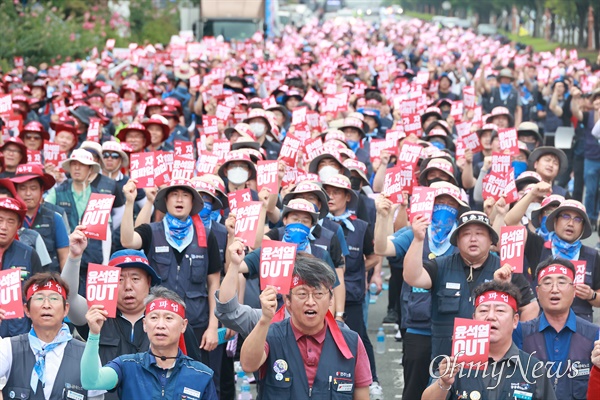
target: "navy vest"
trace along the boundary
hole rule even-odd
[[[454,323],[454,318],[472,318],[474,310],[474,305],[472,296],[464,269],[464,263],[460,255],[458,253],[448,256],[436,258],[438,268],[436,281],[432,285],[432,357],[451,354],[451,345]],[[493,280],[493,275],[500,265],[499,257],[490,254],[491,260],[486,261],[478,278],[471,286],[474,288],[487,281]]]
[[[6,251],[3,256],[3,261],[2,270],[6,270],[15,267],[19,267],[22,269],[21,273],[22,281],[27,280],[30,276],[39,271],[32,271],[31,258],[34,251],[31,247],[15,240]],[[23,317],[24,318],[5,320],[0,325],[0,337],[13,337],[24,333],[29,332],[31,326],[29,318]]]
[[[47,207],[47,204],[42,204],[39,208],[36,216],[31,225],[30,229],[37,231],[41,236],[46,246],[48,252],[52,261],[49,267],[50,271],[60,272],[60,268],[59,263],[56,245],[55,211]]]
[[[225,250],[227,247],[227,231],[226,227],[222,224],[212,220],[210,231],[215,235],[219,248],[219,252],[224,266],[225,264]]]
[[[588,112],[588,120],[585,122],[583,130],[584,130],[585,145],[584,158],[592,160],[600,160],[600,144],[597,138],[594,137],[591,132],[595,124],[594,121],[594,112]]]
[[[342,254],[343,254],[345,258],[348,254],[347,249],[347,244],[343,230],[340,225],[336,222],[328,218],[321,219],[322,223],[321,227],[328,229],[338,236],[342,250]],[[338,230],[342,230],[340,235],[338,234]]]
[[[269,345],[269,354],[265,363],[265,376],[260,379],[258,383],[259,394],[257,400],[266,399],[304,400],[308,398],[315,399],[351,399],[354,388],[355,368],[358,345],[358,334],[345,327],[339,327],[351,352],[354,357],[348,360],[339,351],[328,327],[326,334],[316,375],[311,390],[309,387],[304,364],[291,325],[289,318],[281,322],[274,323],[270,326],[267,336],[267,341]],[[279,365],[284,365],[281,361],[287,362],[287,368],[281,369]],[[278,370],[281,375],[279,381],[277,378]],[[333,379],[329,383],[329,378]]]
[[[364,238],[368,227],[368,223],[358,219],[352,219],[351,221],[355,229],[354,231],[346,230],[344,231],[349,251],[349,255],[346,258],[346,266],[344,274],[344,280],[346,291],[346,303],[362,303],[364,299],[365,293],[366,278],[365,273],[365,265],[363,249]]]
[[[422,289],[414,288],[404,281],[401,292],[401,305],[402,309],[401,318],[401,327],[406,329],[409,328],[427,330],[431,330],[431,309],[432,305],[431,296],[431,291]],[[426,232],[423,248],[423,261],[435,258],[429,247],[428,233]],[[458,247],[451,246],[452,253],[458,253]],[[404,256],[401,259],[403,263]]]
[[[490,379],[490,386],[493,387],[498,384],[494,390],[496,399],[527,399],[526,395],[522,395],[518,398],[519,394],[513,391],[518,390],[528,393],[533,396],[528,399],[535,400],[547,400],[539,398],[535,394],[537,386],[543,386],[542,380],[547,379],[545,374],[541,377],[537,377],[541,371],[536,371],[537,376],[533,374],[533,368],[540,361],[519,349],[519,365],[515,362],[506,361],[503,368],[499,365],[489,367],[485,372],[489,375],[498,374],[502,371],[502,376],[498,377],[497,383]],[[479,392],[481,399],[487,399],[488,388],[481,378],[484,371],[476,371],[480,374],[475,376],[475,370],[465,370],[463,374],[471,373],[473,375],[459,378],[460,371],[451,389],[455,392],[455,398],[474,399],[473,392]],[[522,376],[524,371],[526,376]],[[462,395],[466,397],[458,397]]]
[[[513,117],[515,114],[516,108],[519,104],[518,103],[519,95],[516,89],[512,88],[506,100],[502,100],[500,96],[500,89],[497,87],[492,89],[489,99],[489,109],[485,111],[489,113],[496,107],[506,107]]]
[[[208,327],[209,317],[208,290],[207,291],[208,252],[206,247],[199,247],[195,231],[191,242],[184,251],[182,262],[178,265],[173,249],[167,241],[163,222],[150,223],[152,238],[148,258],[162,279],[162,285],[174,291],[182,297],[186,304],[186,317],[193,329],[202,329]]]
[[[12,361],[11,372],[6,384],[2,392],[5,399],[12,399],[45,400],[43,389],[40,381],[38,381],[38,386],[34,395],[30,387],[30,380],[35,362],[35,356],[30,347],[27,333],[19,336],[11,338],[12,354]],[[63,358],[56,377],[50,398],[53,399],[61,399],[65,398],[87,400],[87,391],[83,389],[80,379],[80,362],[85,346],[83,342],[72,339],[66,345],[64,351]]]
[[[558,368],[558,374],[563,376],[555,381],[556,377],[552,378],[555,387],[555,391],[557,399],[565,400],[570,399],[586,399],[589,376],[592,367],[591,360],[591,353],[594,346],[594,342],[598,337],[598,327],[580,317],[576,317],[576,332],[572,333],[568,357],[570,364],[562,365]],[[521,324],[523,341],[523,351],[532,354],[543,361],[548,361],[545,338],[544,333],[539,331],[540,316],[532,320]],[[566,368],[569,368],[569,372],[566,372]]]

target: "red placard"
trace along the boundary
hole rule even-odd
[[[196,90],[200,89],[201,84],[200,75],[197,74],[190,77],[190,88],[195,88]]]
[[[231,212],[233,212],[243,203],[251,202],[252,200],[251,193],[250,189],[241,189],[227,194],[229,207]]]
[[[232,110],[232,108],[225,105],[221,103],[220,102],[217,106],[216,112],[216,116],[218,120],[225,122],[228,118]]]
[[[11,268],[0,271],[0,308],[5,311],[4,319],[9,319],[24,318],[21,282],[21,268]]]
[[[214,174],[216,166],[219,160],[218,156],[210,152],[202,151],[200,154],[198,161],[196,165],[196,170],[199,175],[210,174]]]
[[[498,174],[503,174],[508,173],[509,169],[510,169],[511,159],[510,155],[497,152],[492,152],[492,166],[491,171]]]
[[[480,152],[484,149],[483,148],[480,142],[479,137],[476,132],[471,132],[470,130],[471,126],[471,122],[463,122],[456,125],[457,132],[459,132],[459,136],[465,144],[466,148],[470,149],[473,153]]]
[[[436,190],[435,188],[423,187],[419,186],[413,188],[411,200],[410,211],[410,219],[411,225],[416,216],[424,216],[427,221],[431,221],[434,204],[435,200]]]
[[[292,167],[286,166],[285,169],[285,173],[283,178],[281,182],[281,187],[284,188],[292,184],[294,184],[298,181],[298,177],[302,172],[297,169],[296,167]]]
[[[27,163],[42,164],[42,161],[41,152],[27,149]]]
[[[182,179],[191,180],[194,174],[194,168],[195,160],[182,156],[175,155],[173,159],[173,166],[171,175],[171,179]]]
[[[464,362],[471,369],[483,369],[488,360],[489,354],[489,340],[491,323],[484,321],[477,321],[469,319],[459,318],[455,318],[454,323],[454,328],[452,346],[452,356],[457,357],[456,361],[457,365]]]
[[[299,150],[300,150],[302,143],[300,139],[293,135],[288,133],[285,138],[281,148],[279,156],[279,160],[281,160],[289,166],[296,166],[296,162]]]
[[[471,110],[475,108],[476,106],[476,99],[475,94],[474,87],[470,86],[465,86],[463,89],[463,102],[464,106],[467,110]]]
[[[394,167],[387,169],[385,179],[383,192],[394,204],[402,203],[404,200],[403,192],[406,191],[410,193],[412,189],[413,175],[413,164],[401,163]]]
[[[4,119],[8,129],[13,132],[13,136],[19,136],[19,134],[22,130],[23,126],[23,117],[18,114],[12,113],[8,116],[9,117]]]
[[[130,154],[130,178],[136,180],[136,187],[139,189],[155,187],[154,172],[154,152],[147,153],[134,153]]]
[[[87,133],[86,140],[98,143],[100,142],[100,140],[101,120],[98,118],[93,118],[93,117],[88,120],[90,120],[90,124],[89,124]]]
[[[370,153],[370,161],[372,162],[377,159],[380,158],[381,152],[383,150],[384,150],[387,144],[385,139],[372,139],[370,143],[369,149]]]
[[[460,137],[458,137],[456,141],[456,147],[455,156],[457,160],[465,157],[465,153],[467,148],[464,139]]]
[[[325,151],[324,146],[323,148],[323,143],[320,137],[314,137],[316,138],[309,139],[304,142],[304,151],[307,156],[307,160],[311,160],[324,153]]]
[[[271,161],[258,161],[257,166],[257,187],[259,192],[266,187],[270,193],[275,194],[279,192],[278,175],[278,165],[279,163],[276,159]]]
[[[408,114],[402,115],[402,122],[404,131],[407,137],[411,134],[414,134],[419,137],[422,135],[422,130],[420,114],[416,113],[412,114]]]
[[[285,243],[279,241],[263,240],[260,255],[260,280],[261,290],[265,290],[268,284],[276,287],[278,293],[289,293],[297,248],[297,244]]]
[[[204,134],[207,135],[218,135],[218,119],[216,116],[206,115],[204,116],[203,117],[203,123],[202,125],[204,129]]]
[[[214,154],[218,156],[218,160],[221,161],[225,160],[225,157],[227,153],[229,153],[231,147],[231,143],[226,139],[215,139],[213,143],[213,154]]]
[[[9,93],[4,95],[0,95],[0,114],[6,114],[12,112],[12,97]]]
[[[505,176],[505,182],[504,191],[503,195],[507,204],[511,204],[519,200],[519,197],[514,176],[514,168],[510,168],[509,172]]]
[[[398,158],[398,162],[404,162],[412,165],[416,165],[419,159],[423,147],[417,144],[411,143],[405,141],[402,145]]]
[[[501,228],[500,241],[500,253],[501,265],[509,264],[512,268],[513,273],[523,273],[524,252],[525,242],[525,232],[526,228],[523,226],[504,226]]]
[[[462,101],[458,100],[459,101],[454,101],[452,102],[450,115],[456,120],[462,120],[462,118],[464,110],[464,105]]]
[[[179,156],[192,160],[194,159],[193,150],[193,143],[188,141],[176,140],[174,142],[174,156]]]
[[[498,131],[498,135],[500,143],[500,147],[502,154],[517,155],[519,154],[517,130],[515,128],[509,128],[505,129],[501,129]]]
[[[88,266],[88,270],[86,282],[86,296],[88,307],[95,305],[104,305],[104,310],[108,312],[108,318],[116,318],[118,294],[118,287],[120,276],[121,268],[117,267],[106,266],[90,263]]]
[[[518,193],[516,189],[516,184],[513,175],[514,171],[511,167],[507,173],[497,172],[492,171],[483,178],[483,191],[482,195],[484,200],[491,196],[496,201],[498,201],[500,197],[505,197],[506,203],[510,204],[518,200]]]
[[[44,142],[43,151],[44,159],[46,163],[51,164],[57,167],[67,158],[65,153],[60,151],[59,145],[45,140]],[[63,156],[61,158],[61,152]]]
[[[253,247],[255,243],[260,214],[263,203],[260,201],[250,201],[248,202],[244,202],[238,205],[236,212],[235,235],[236,238],[241,238],[245,246]]]
[[[154,151],[154,184],[156,187],[160,187],[170,182],[174,155],[173,152],[163,151]]]
[[[81,221],[81,225],[85,225],[86,229],[82,231],[89,239],[106,240],[107,234],[107,228],[112,207],[115,197],[114,195],[101,194],[97,193],[92,193]]]
[[[573,284],[577,285],[578,284],[584,284],[585,282],[586,270],[586,261],[578,260],[573,260],[571,261],[575,267],[575,276],[573,282]]]

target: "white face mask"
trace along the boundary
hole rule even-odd
[[[265,134],[266,130],[266,125],[261,122],[257,122],[249,124],[250,128],[254,134],[257,138],[261,137]]]
[[[229,181],[230,182],[235,185],[239,185],[244,183],[248,180],[249,176],[249,172],[245,169],[241,167],[234,167],[236,168],[232,168],[227,171],[227,177]]]
[[[531,202],[527,208],[525,215],[529,221],[530,219],[531,221],[531,212],[540,208],[541,204],[537,202]]]
[[[321,182],[325,182],[331,177],[339,173],[339,171],[336,167],[328,165],[323,167],[318,171],[318,173],[319,177],[321,181]]]

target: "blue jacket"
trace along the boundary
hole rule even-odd
[[[161,399],[218,400],[213,380],[213,371],[205,365],[186,356],[179,351],[174,367],[170,370],[172,374],[167,378],[159,376],[163,370],[156,365],[155,357],[148,352],[134,354],[122,355],[106,365],[114,369],[118,376],[117,390],[121,399],[132,399],[143,398],[148,400]]]

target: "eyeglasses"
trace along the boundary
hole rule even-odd
[[[25,135],[24,136],[25,140],[40,140],[42,139],[40,135],[31,134],[27,134]]]
[[[55,304],[59,303],[62,299],[61,295],[56,294],[52,294],[47,296],[45,295],[39,294],[31,297],[31,300],[36,303],[42,304],[44,303],[46,299],[51,303],[49,304]]]
[[[121,157],[119,153],[113,152],[111,153],[103,153],[103,158],[106,159],[111,158],[115,160],[120,158]]]
[[[539,287],[540,287],[545,291],[549,291],[556,285],[559,290],[562,291],[573,285],[573,283],[564,280],[560,280],[556,282],[554,282],[550,280],[547,280],[540,283],[539,282]]]
[[[321,292],[323,291],[315,292],[310,292],[300,291],[298,292],[292,292],[293,296],[294,295],[300,300],[304,301],[308,299],[308,297],[312,295],[313,300],[320,300],[324,298],[328,293],[329,292]]]
[[[4,149],[3,152],[7,153],[11,153],[13,154],[17,153],[21,153],[21,150],[17,148],[8,148],[8,147]]]
[[[561,213],[563,214],[559,214],[558,217],[567,223],[572,220],[573,222],[578,224],[582,224],[584,220],[582,217],[576,216],[574,217],[568,214],[567,214]]]

